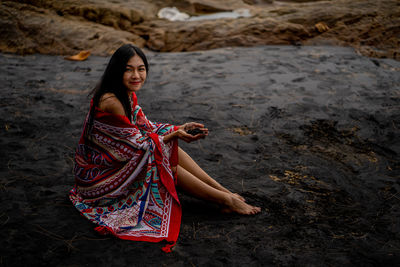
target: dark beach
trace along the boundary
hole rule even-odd
[[[237,266],[394,266],[400,263],[400,61],[370,58],[358,54],[350,47],[260,46],[251,48],[228,48],[199,52],[175,53],[158,53],[147,51],[150,62],[150,73],[147,83],[138,94],[139,102],[150,120],[178,124],[188,121],[203,122],[210,130],[210,136],[196,143],[179,143],[209,173],[226,187],[243,195],[249,203],[262,206],[262,213],[256,216],[245,216],[221,214],[218,207],[179,193],[184,210],[179,240],[172,253],[166,254],[161,249],[163,244],[126,241],[97,234],[92,223],[81,217],[68,198],[68,191],[75,185],[72,171],[74,151],[89,104],[87,95],[101,75],[109,58],[94,56],[83,62],[65,61],[62,56],[0,54],[0,76],[2,97],[0,101],[1,189],[1,257],[1,266]]]

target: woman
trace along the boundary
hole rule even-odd
[[[185,191],[196,197],[219,204],[223,207],[223,211],[249,215],[260,212],[260,208],[248,205],[242,197],[229,191],[204,172],[177,144],[178,138],[190,143],[208,135],[208,129],[199,123],[192,122],[177,126],[152,122],[147,119],[139,105],[135,94],[144,84],[149,69],[147,60],[141,49],[129,44],[119,48],[112,56],[99,85],[95,88],[89,113],[86,119],[83,132],[76,151],[74,172],[76,184],[70,193],[70,198],[78,210],[87,218],[98,225],[95,229],[103,234],[110,233],[124,239],[157,242],[166,239],[170,244],[163,249],[168,252],[176,242],[180,228],[181,208],[175,186],[177,185]],[[195,134],[187,132],[195,129],[200,133]]]

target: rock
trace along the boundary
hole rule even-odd
[[[99,0],[95,1],[69,0],[60,1],[56,0],[48,0],[44,1],[36,0],[21,0],[20,3],[25,3],[36,7],[54,11],[61,16],[73,16],[85,19],[94,22],[119,29],[127,30],[131,26],[146,20],[154,18],[157,7],[147,1],[121,1],[115,0],[110,3],[110,1],[105,1]]]
[[[251,5],[269,4],[273,3],[273,0],[243,0],[244,3]]]
[[[239,1],[231,0],[224,1],[212,0],[206,0],[196,1],[192,0],[191,2],[193,6],[196,13],[198,14],[217,13],[215,12],[231,11],[237,8],[241,8],[243,6],[243,2]]]
[[[141,37],[129,32],[118,30],[95,23],[76,19],[69,19],[59,16],[53,12],[45,9],[33,7],[28,5],[7,2],[1,5],[0,14],[0,22],[1,26],[0,35],[0,50],[4,52],[8,52],[24,54],[31,53],[56,54],[69,55],[77,53],[82,50],[90,50],[93,54],[102,55],[106,55],[112,52],[121,45],[125,43],[134,43],[141,47],[146,43]]]
[[[302,45],[327,44],[354,46],[360,53],[371,56],[398,58],[400,44],[398,32],[400,25],[400,3],[396,0],[362,0],[308,1],[304,0],[282,1],[260,0],[229,0],[225,1],[211,0],[115,0],[111,2],[106,0],[67,0],[63,1],[53,0],[21,0],[17,2],[2,1],[0,5],[0,51],[19,53],[73,54],[83,50],[90,50],[94,55],[107,54],[116,49],[122,43],[130,42],[157,51],[191,51],[230,46],[246,46],[276,44]],[[249,9],[252,17],[247,18],[173,22],[156,18],[160,8],[174,6],[182,12],[195,16],[217,12],[224,12],[242,8]]]
[[[136,28],[135,32],[141,37],[147,41],[146,45],[149,49],[157,51],[162,51],[162,50],[165,45],[165,30],[160,28],[155,27],[152,25],[148,25],[150,26],[142,26],[136,27]]]

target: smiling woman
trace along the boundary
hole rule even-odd
[[[123,74],[122,83],[125,88],[128,96],[137,91],[141,88],[145,81],[147,76],[146,66],[143,61],[141,57],[136,54],[130,58],[126,65],[126,69]],[[123,116],[126,114],[123,106],[114,93],[108,92],[102,95],[99,102],[99,108],[104,111],[114,114],[117,114]]]
[[[191,142],[207,136],[209,131],[203,124],[192,122],[177,126],[149,121],[138,104],[136,94],[145,82],[149,69],[146,57],[140,49],[132,45],[124,45],[113,54],[100,82],[94,90],[90,110],[85,122],[83,131],[76,151],[74,171],[76,185],[70,192],[70,198],[78,210],[91,221],[97,224],[96,230],[104,234],[112,234],[123,239],[157,242],[165,239],[169,244],[163,249],[168,252],[178,239],[181,217],[181,208],[176,189],[176,185],[196,197],[222,205],[223,211],[249,215],[259,213],[261,209],[247,204],[241,196],[226,189],[201,169],[188,154],[178,147],[178,139]]]

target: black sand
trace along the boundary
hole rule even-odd
[[[400,263],[400,62],[386,59],[372,59],[358,55],[352,49],[336,47],[289,47],[267,46],[255,48],[220,49],[204,52],[160,54],[147,52],[151,63],[149,81],[138,94],[139,102],[150,119],[178,124],[188,121],[202,121],[211,131],[207,139],[191,144],[179,143],[200,165],[225,186],[245,196],[248,202],[262,207],[262,214],[251,217],[221,214],[217,207],[181,194],[183,217],[180,236],[173,252],[168,255],[161,251],[162,244],[125,241],[98,235],[90,222],[81,217],[66,196],[74,183],[72,172],[74,151],[89,104],[87,94],[101,75],[109,58],[91,57],[86,62],[69,62],[58,56],[21,56],[0,54],[0,80],[2,96],[0,101],[1,151],[1,207],[0,214],[1,236],[1,266],[141,266],[145,265],[190,266],[237,266],[241,265],[264,266],[290,265],[307,266],[393,266]]]

